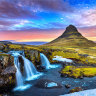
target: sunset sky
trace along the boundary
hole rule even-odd
[[[78,29],[83,35],[84,36],[91,40],[96,41],[96,0],[0,0],[0,41],[3,40],[10,40],[14,42],[21,42],[40,41],[44,41],[48,42],[56,38],[63,33],[66,27],[71,24],[75,25]]]

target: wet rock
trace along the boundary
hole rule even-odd
[[[61,75],[59,76],[64,77],[69,77],[65,74],[61,73]]]
[[[31,61],[33,61],[31,62],[35,65],[40,65],[40,54],[38,50],[25,50],[24,53],[25,53],[25,57]]]
[[[45,79],[41,79],[43,80],[40,80],[36,83],[38,84],[35,84],[36,87],[41,88],[47,89],[60,88],[62,87],[61,84],[57,83],[57,82]]]
[[[83,91],[84,90],[80,87],[75,87],[74,89],[70,90],[70,93],[79,92],[79,91]]]
[[[80,79],[83,79],[85,77],[81,76],[80,75]]]
[[[70,88],[72,86],[68,84],[65,85],[66,88]]]
[[[35,66],[37,67],[38,71],[43,72],[47,71],[46,70],[44,66],[39,65]]]

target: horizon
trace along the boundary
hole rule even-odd
[[[81,0],[75,1],[77,0],[50,0],[45,0],[47,1],[41,0],[43,1],[38,0],[34,1],[34,0],[11,0],[1,0],[0,3],[0,41],[7,41],[5,40],[16,42],[49,42],[60,36],[64,31],[67,26],[71,24],[77,27],[77,28],[82,35],[88,39],[94,41],[96,41],[96,1],[94,0],[93,1],[89,0],[79,1]]]

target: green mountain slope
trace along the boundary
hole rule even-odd
[[[64,46],[68,47],[66,46],[75,47],[89,47],[96,46],[96,42],[95,44],[94,42],[87,39],[83,36],[81,35],[83,34],[79,33],[76,27],[72,25],[69,25],[66,29],[64,33],[60,36],[54,40],[49,43],[45,44],[47,45],[54,46]]]

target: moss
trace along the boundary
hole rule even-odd
[[[12,49],[17,50],[15,49],[19,50],[22,50],[22,45],[10,44],[8,44],[9,49]]]
[[[4,53],[0,53],[0,56],[11,56],[8,54]]]
[[[78,78],[84,76],[85,77],[89,77],[96,76],[96,67],[79,67],[71,66],[67,66],[63,69],[62,69],[61,73],[66,75],[70,77]]]

